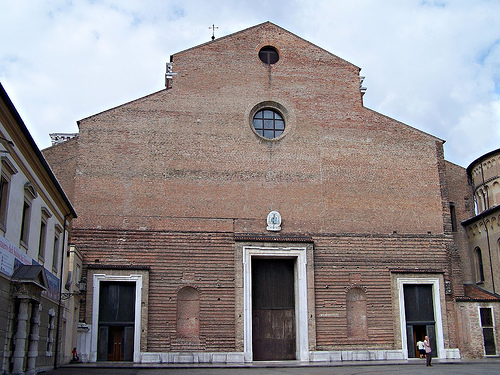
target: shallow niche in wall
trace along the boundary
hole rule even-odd
[[[284,106],[276,102],[270,101],[265,101],[254,106],[250,113],[250,122],[251,128],[256,135],[263,139],[273,141],[279,140],[286,135],[288,128],[287,124],[288,120],[288,113]]]
[[[354,287],[347,292],[346,296],[347,328],[348,338],[355,339],[363,339],[367,338],[367,309],[366,294],[364,290],[358,287]]]
[[[200,328],[200,323],[199,319],[200,311],[200,296],[198,291],[192,287],[187,286],[179,289],[177,296],[177,337],[190,340],[196,340],[199,338]]]

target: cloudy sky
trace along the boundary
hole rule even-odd
[[[215,37],[221,37],[269,20],[363,69],[360,73],[366,77],[364,84],[367,88],[363,105],[445,140],[445,156],[447,160],[466,167],[479,156],[500,147],[500,0],[231,0],[0,0],[0,80],[41,150],[50,145],[49,133],[78,132],[76,121],[164,88],[165,64],[172,54],[208,41],[213,36],[209,26],[216,24]]]

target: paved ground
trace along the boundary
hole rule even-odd
[[[276,364],[261,364],[248,367],[228,367],[192,366],[177,367],[173,366],[157,366],[125,365],[103,364],[98,367],[91,365],[64,366],[46,373],[48,375],[154,375],[238,375],[381,375],[385,374],[392,375],[424,375],[428,374],[445,375],[495,375],[500,374],[500,360],[479,360],[478,361],[447,363],[434,363],[432,367],[426,367],[425,362],[397,363],[389,364],[385,363],[357,364],[292,366],[280,366]]]

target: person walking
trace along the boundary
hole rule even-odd
[[[423,359],[425,355],[425,349],[424,342],[421,340],[419,340],[416,344],[418,349],[420,358]]]
[[[432,366],[431,362],[432,358],[432,351],[430,343],[430,340],[428,336],[425,336],[424,343],[425,350],[426,356],[426,365],[427,367]]]

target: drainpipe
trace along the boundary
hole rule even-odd
[[[488,254],[489,258],[490,268],[491,277],[493,293],[497,294],[496,293],[494,277],[494,273],[492,263],[491,249],[490,242],[490,237],[488,228],[485,222],[484,217],[485,216],[481,215],[482,221],[486,232],[487,242]]]
[[[61,320],[62,299],[63,285],[63,277],[64,277],[63,273],[64,259],[66,251],[66,246],[65,244],[66,238],[67,218],[71,215],[69,214],[64,216],[64,226],[63,231],[62,246],[60,268],[60,285],[58,306],[57,313],[57,324],[56,329],[55,348],[54,365],[54,369],[57,369],[58,364],[59,344],[59,335]]]

